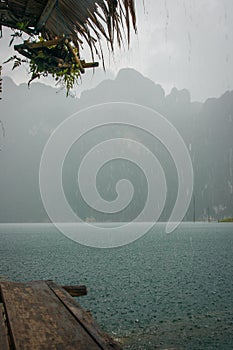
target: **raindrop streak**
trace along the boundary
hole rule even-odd
[[[0,120],[0,123],[2,131],[3,137],[5,137],[5,130],[3,122]]]
[[[189,31],[188,32],[187,36],[188,42],[188,61],[190,64],[191,60],[192,48],[192,44],[191,35]],[[185,2],[183,2],[184,12],[185,17],[189,19],[191,23],[193,20],[191,13],[192,13],[191,8],[190,11],[190,15],[188,15],[187,10],[187,8]]]
[[[188,32],[188,58],[189,64],[191,61],[192,47],[192,42],[190,32]]]
[[[2,130],[2,133],[4,139],[5,137],[5,128],[3,123],[0,119],[0,126]],[[0,148],[0,152],[2,150],[1,146]]]
[[[231,148],[230,147],[229,162],[229,169],[231,179],[233,176],[233,172],[232,168],[233,162],[233,149]]]
[[[183,4],[184,8],[185,17],[187,17],[187,10],[186,5],[184,0]]]
[[[167,45],[168,39],[168,33],[169,17],[170,17],[168,8],[167,4],[167,0],[165,0],[165,5],[166,17],[165,32],[165,41]]]

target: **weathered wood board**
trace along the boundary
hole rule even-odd
[[[39,281],[23,283],[5,281],[0,283],[2,308],[4,308],[6,319],[4,319],[3,312],[0,313],[0,350],[7,350],[12,349],[19,350],[61,350],[65,349],[70,350],[98,350],[121,349],[108,335],[106,335],[102,332],[89,314],[61,287],[51,281]]]
[[[10,349],[8,340],[7,329],[4,317],[4,308],[2,303],[0,303],[0,349],[7,350],[9,350]]]

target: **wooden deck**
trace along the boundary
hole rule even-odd
[[[65,349],[70,350],[111,350],[120,350],[121,348],[109,336],[102,332],[90,314],[81,307],[64,288],[51,281],[38,281],[23,283],[4,281],[0,282],[0,350],[8,350],[12,349],[17,350],[61,350]],[[76,295],[71,286],[67,287],[71,294]]]

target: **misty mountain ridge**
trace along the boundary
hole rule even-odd
[[[193,162],[194,172],[194,192],[196,200],[196,218],[200,220],[206,219],[208,213],[214,218],[219,219],[226,216],[233,216],[233,91],[224,93],[221,97],[208,99],[205,103],[191,102],[190,93],[187,89],[180,90],[173,88],[170,94],[166,95],[162,87],[132,69],[122,69],[114,80],[104,80],[95,88],[82,92],[80,98],[66,98],[64,91],[56,92],[55,88],[39,83],[33,83],[29,90],[26,84],[16,85],[10,78],[4,77],[3,82],[3,98],[0,104],[0,118],[3,122],[5,133],[5,137],[0,133],[0,165],[0,194],[1,198],[0,207],[0,222],[44,222],[49,220],[41,202],[39,187],[39,165],[42,152],[49,135],[62,121],[77,111],[89,106],[102,103],[124,101],[143,105],[156,110],[168,119],[178,129],[188,148]],[[146,199],[147,189],[144,175],[131,164],[116,161],[106,169],[102,169],[97,178],[98,182],[97,187],[105,199],[110,200],[115,198],[115,183],[123,177],[128,178],[134,186],[134,196],[131,204],[127,207],[125,212],[111,215],[99,213],[87,206],[77,188],[76,179],[78,165],[85,154],[92,147],[108,137],[121,137],[121,135],[129,135],[142,142],[156,154],[164,169],[168,186],[168,194],[165,208],[160,220],[167,220],[176,200],[177,190],[177,177],[176,170],[163,147],[151,137],[141,131],[135,131],[119,128],[109,128],[105,130],[99,130],[94,134],[87,135],[87,139],[79,144],[73,146],[64,164],[63,185],[68,200],[73,208],[82,218],[93,217],[98,221],[128,221],[133,219],[142,209]],[[193,214],[193,207],[191,203],[185,219],[192,220]]]

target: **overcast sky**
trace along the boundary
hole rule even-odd
[[[92,81],[89,75],[83,77],[83,89],[91,87],[104,78],[113,77],[122,67],[133,67],[156,83],[160,83],[167,93],[175,86],[180,89],[185,88],[189,89],[193,100],[204,100],[209,97],[219,96],[227,90],[233,89],[233,0],[144,0],[145,10],[141,0],[136,0],[138,27],[138,36],[132,36],[130,50],[116,51],[114,60],[106,60],[106,65],[109,70],[105,76],[100,67]],[[17,83],[27,81],[28,77],[24,68],[17,71],[11,72],[11,65],[4,66],[4,75],[10,75]],[[4,29],[4,38],[0,40],[1,61],[5,60],[13,52],[8,48],[9,36],[9,31]]]

